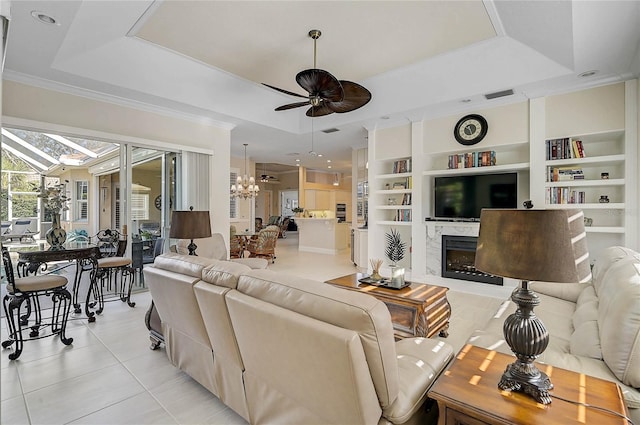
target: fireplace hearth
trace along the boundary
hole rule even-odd
[[[442,268],[441,272],[443,277],[471,281],[503,286],[503,278],[484,273],[475,269],[475,254],[477,243],[477,237],[446,235],[442,235]]]

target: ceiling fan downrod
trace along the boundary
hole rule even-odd
[[[313,29],[315,30],[310,30],[308,34],[314,41],[314,54],[313,59],[314,69],[317,69],[316,63],[317,51],[317,40],[321,35],[321,30],[317,30]]]

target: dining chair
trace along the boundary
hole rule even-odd
[[[237,231],[235,225],[230,225],[230,258],[239,258],[243,257],[244,253],[244,243],[242,237],[237,235]]]
[[[249,257],[252,258],[258,257],[259,258],[265,258],[269,260],[273,263],[275,262],[275,249],[280,230],[279,226],[272,225],[266,227],[260,231],[255,239],[251,239],[247,244],[246,248],[250,253]]]
[[[24,341],[39,339],[45,336],[60,335],[60,340],[66,345],[73,343],[73,338],[67,338],[65,333],[72,300],[70,292],[66,288],[68,281],[66,277],[53,274],[47,274],[15,278],[13,267],[8,249],[3,246],[2,251],[3,266],[7,281],[6,288],[7,292],[3,299],[3,304],[8,330],[8,339],[2,342],[2,347],[7,348],[15,344],[15,351],[8,355],[10,360],[16,360],[22,354]],[[51,312],[50,322],[43,322],[40,300],[42,296],[51,297],[53,305]],[[39,333],[49,325],[51,329],[51,335],[45,335]],[[25,338],[23,334],[23,327],[30,328],[29,338]],[[25,314],[21,315],[23,304],[26,310]],[[32,322],[29,318],[32,314],[35,316]]]

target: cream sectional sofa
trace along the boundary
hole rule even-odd
[[[398,424],[426,423],[437,412],[427,397],[427,391],[454,355],[451,346],[441,341],[413,337],[395,343],[390,315],[385,304],[371,296],[268,270],[253,270],[242,264],[170,253],[158,256],[152,267],[144,267],[145,278],[161,319],[167,355],[173,364],[194,378],[250,423],[333,424]]]
[[[534,311],[542,320],[550,334],[549,345],[538,361],[559,367],[616,382],[621,388],[631,417],[636,425],[640,423],[640,254],[630,249],[621,247],[608,247],[595,261],[590,284],[567,284],[532,282],[530,286],[540,297],[540,304]],[[495,316],[484,328],[475,332],[469,339],[470,344],[507,353],[511,352],[503,337],[502,328],[505,318],[515,310],[515,304],[507,299]]]

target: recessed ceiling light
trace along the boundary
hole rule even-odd
[[[381,116],[381,119],[386,120],[390,119],[390,117],[388,116]]]
[[[331,160],[329,159],[327,159],[327,163],[331,163]]]
[[[589,70],[591,71],[586,71],[580,74],[579,73],[579,77],[590,77],[598,73],[598,71],[596,70]]]
[[[322,157],[324,155],[322,154],[317,154],[318,157]]]
[[[328,165],[327,168],[330,169],[333,167],[330,165]]]
[[[55,18],[43,12],[38,11],[34,10],[35,11],[31,11],[31,16],[38,21],[46,24],[53,25],[59,25]]]
[[[300,159],[297,159],[294,161],[299,162],[300,162]]]
[[[296,166],[299,167],[300,167],[300,163],[296,163]]]
[[[463,103],[467,103],[471,102],[471,99],[467,99],[469,98],[465,99],[462,99],[461,102]]]

